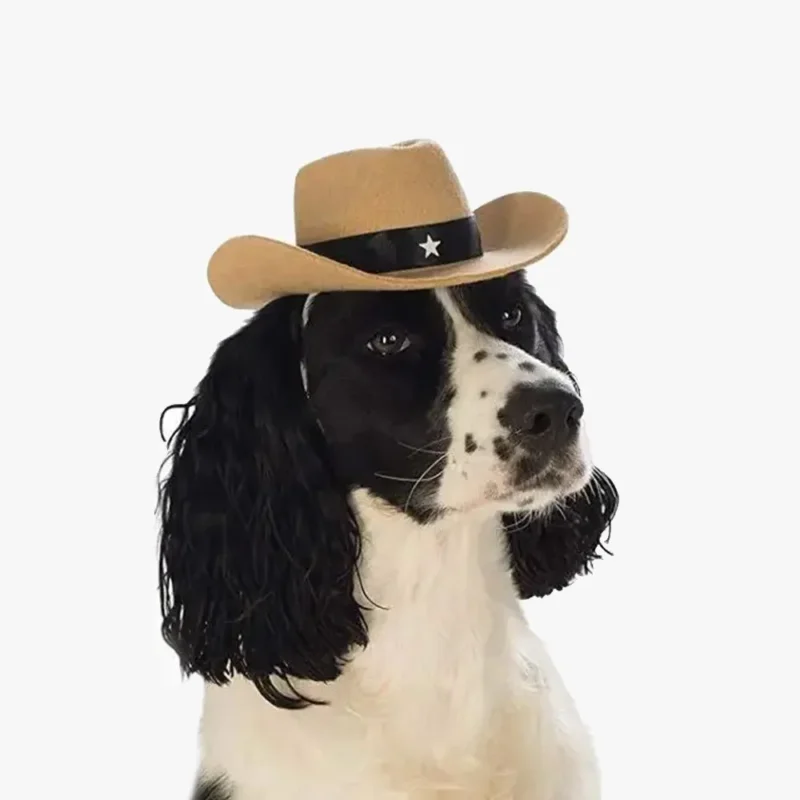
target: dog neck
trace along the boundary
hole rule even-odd
[[[370,600],[380,606],[390,603],[397,608],[429,600],[445,592],[472,598],[487,595],[497,598],[512,587],[501,523],[498,513],[477,510],[462,514],[449,514],[429,523],[421,524],[363,490],[353,493],[353,504],[362,534],[361,578]]]
[[[369,645],[355,654],[346,672],[348,702],[359,713],[390,712],[391,731],[386,731],[402,751],[412,753],[419,743],[419,731],[427,730],[426,742],[441,740],[453,752],[471,752],[490,729],[500,710],[515,705],[513,673],[520,667],[517,643],[525,623],[509,569],[502,525],[497,514],[473,512],[467,516],[450,516],[422,525],[364,493],[353,498],[362,531],[363,551],[357,591],[368,621]]]
[[[358,660],[363,670],[385,676],[391,674],[393,680],[430,684],[432,676],[442,675],[447,681],[458,664],[469,664],[489,653],[496,655],[504,650],[509,631],[508,618],[523,619],[510,572],[503,529],[498,514],[474,511],[464,515],[449,515],[428,524],[420,524],[362,491],[352,498],[362,530],[363,545],[360,574],[356,589],[368,617],[370,645]],[[397,660],[414,661],[401,668]]]

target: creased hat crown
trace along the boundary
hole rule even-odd
[[[295,227],[297,244],[302,246],[328,240],[392,229],[427,225],[468,217],[471,212],[461,185],[446,155],[436,143],[425,140],[410,140],[390,147],[356,150],[336,154],[310,163],[299,170],[295,183]]]

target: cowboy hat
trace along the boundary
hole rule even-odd
[[[414,139],[389,147],[346,151],[314,161],[298,170],[295,185],[295,245],[259,236],[238,236],[223,243],[211,257],[207,275],[213,291],[224,303],[235,308],[255,309],[279,295],[351,290],[374,291],[424,289],[478,282],[517,271],[549,254],[563,239],[567,229],[567,214],[560,202],[537,192],[519,192],[499,197],[471,212],[461,186],[443,150],[434,142]]]

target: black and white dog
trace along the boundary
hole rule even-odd
[[[411,292],[335,293],[275,299],[219,346],[174,435],[161,496],[161,586],[165,634],[187,673],[199,673],[206,681],[197,800],[588,800],[600,794],[590,738],[551,662],[523,616],[519,599],[547,595],[588,570],[617,507],[615,485],[589,462],[577,385],[564,363],[553,313],[518,272],[509,276],[464,287]]]

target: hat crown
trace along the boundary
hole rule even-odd
[[[388,147],[346,151],[317,160],[301,168],[296,176],[294,201],[296,242],[301,246],[334,239],[399,228],[407,228],[445,222],[469,216],[471,212],[463,189],[443,150],[436,143],[426,140],[411,140]]]

